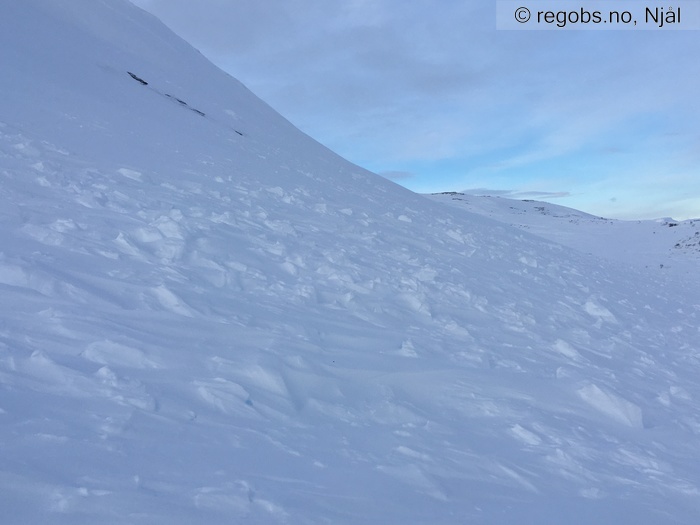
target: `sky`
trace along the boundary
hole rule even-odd
[[[492,0],[333,0],[235,0],[131,0],[152,13],[221,68],[239,80],[307,134],[353,162],[420,193],[460,191],[545,200],[611,218],[640,219],[671,217],[679,220],[700,217],[700,39],[700,32],[662,29],[637,31],[577,30],[529,31],[497,30],[496,2]],[[644,6],[638,2],[622,2],[626,5]]]

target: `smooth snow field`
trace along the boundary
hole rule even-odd
[[[697,524],[700,516],[700,287],[696,244],[700,221],[668,224],[631,221],[607,227],[578,211],[576,224],[542,212],[530,223],[514,216],[544,204],[471,197],[471,205],[418,195],[347,162],[302,133],[151,16],[124,0],[21,0],[0,4],[0,524],[23,524],[536,524]]]

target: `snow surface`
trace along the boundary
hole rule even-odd
[[[300,132],[149,15],[124,0],[27,0],[0,3],[0,364],[0,520],[3,524],[158,523],[362,524],[565,523],[695,524],[700,510],[700,284],[686,273],[589,255],[494,220],[417,195],[345,161]],[[561,221],[541,222],[562,235]],[[595,235],[592,225],[580,224],[581,235]]]

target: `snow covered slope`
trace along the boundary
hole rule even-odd
[[[677,221],[670,218],[651,220],[625,221],[598,217],[573,209],[546,202],[473,195],[456,191],[426,195],[430,199],[449,204],[472,213],[476,213],[513,226],[584,252],[625,264],[667,271],[672,268],[675,275],[680,275],[685,279],[700,279],[700,219]]]
[[[0,352],[0,506],[3,524],[180,524],[203,523],[318,524],[695,523],[700,509],[700,333],[700,289],[682,277],[608,263],[492,220],[430,201],[346,162],[301,133],[151,17],[123,0],[25,0],[0,3]]]

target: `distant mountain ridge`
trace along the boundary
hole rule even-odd
[[[570,208],[550,203],[533,200],[519,200],[501,197],[478,196],[460,192],[446,192],[428,195],[428,198],[511,225],[539,236],[587,253],[624,263],[651,268],[668,269],[672,267],[682,275],[692,278],[697,277],[700,264],[700,218],[678,221],[668,218],[653,220],[620,220],[598,217]]]

